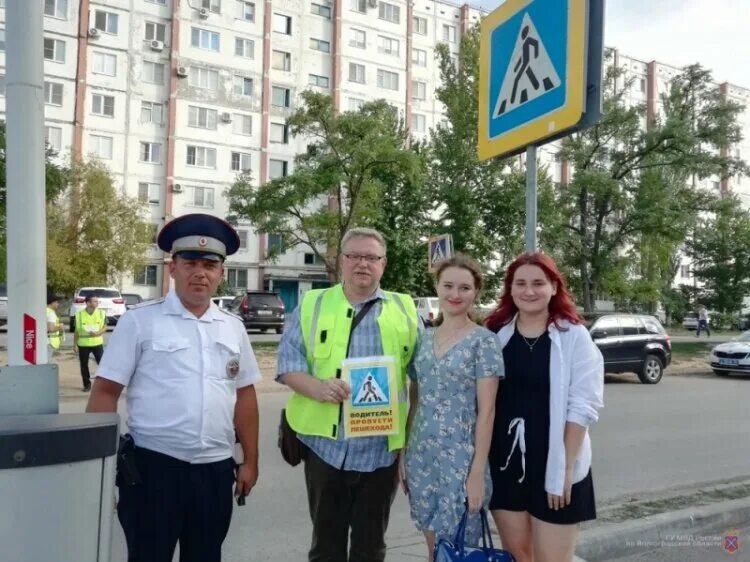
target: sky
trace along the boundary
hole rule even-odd
[[[750,0],[606,0],[605,46],[617,48],[622,54],[646,61],[655,60],[678,67],[697,62],[712,72],[714,80],[720,83],[725,81],[750,89],[750,35],[747,30],[750,23]],[[504,0],[474,0],[469,3],[491,11],[502,4]]]

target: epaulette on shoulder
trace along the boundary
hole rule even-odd
[[[242,322],[242,318],[239,316],[223,308],[219,308],[220,311],[225,314]]]
[[[132,306],[129,310],[135,310],[163,303],[165,299],[163,296],[162,298],[154,299],[142,302]]]

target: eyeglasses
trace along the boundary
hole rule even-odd
[[[343,254],[347,259],[353,262],[357,263],[362,260],[366,261],[368,263],[373,264],[378,262],[383,259],[384,256],[369,255],[353,254]]]

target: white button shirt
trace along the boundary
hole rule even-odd
[[[237,389],[251,385],[261,380],[260,372],[241,319],[220,310],[213,302],[201,318],[197,318],[183,306],[176,294],[171,290],[164,300],[137,306],[122,316],[108,343],[96,375],[129,387],[127,393],[128,427],[136,445],[192,463],[205,463],[223,460],[232,456],[234,443],[234,412]]]

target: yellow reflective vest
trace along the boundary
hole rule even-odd
[[[48,332],[48,342],[50,346],[54,349],[59,349],[62,339],[62,334],[58,331],[54,331],[52,332]],[[59,324],[59,318],[54,310],[48,307],[46,308],[47,318],[51,313],[55,318],[55,324]]]
[[[87,330],[95,328],[97,332],[104,328],[106,321],[106,313],[102,310],[98,308],[94,310],[93,314],[89,314],[86,307],[75,314],[75,328],[77,336],[77,345],[80,347],[96,347],[104,344],[103,336],[91,336]]]
[[[346,298],[341,283],[329,288],[309,291],[305,294],[300,310],[300,320],[309,373],[321,380],[336,377],[345,358],[352,320],[352,306]],[[382,343],[383,355],[394,357],[396,369],[400,427],[399,433],[388,437],[388,447],[391,452],[404,446],[408,404],[406,388],[407,369],[416,344],[418,319],[412,298],[404,294],[385,292],[380,314],[377,319]],[[340,405],[320,402],[297,393],[287,402],[286,415],[289,424],[298,434],[319,436],[335,439],[338,428]],[[320,337],[325,330],[326,336]]]

